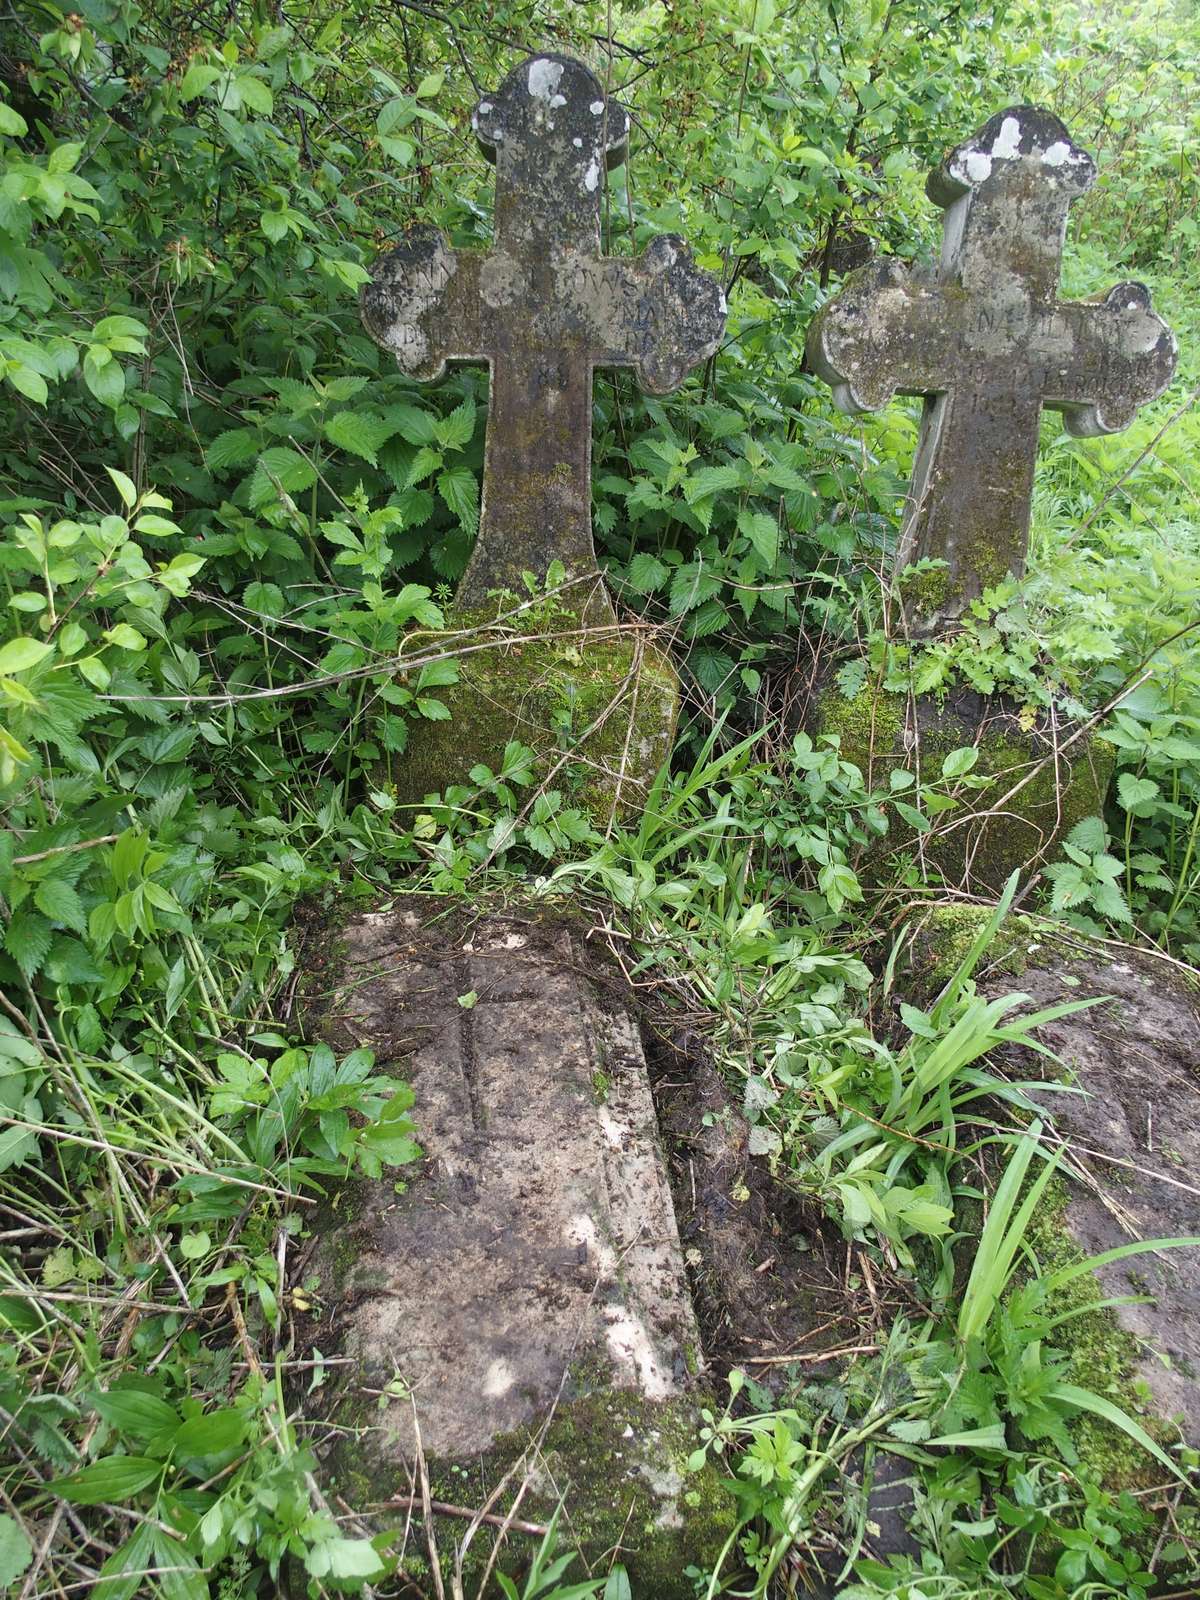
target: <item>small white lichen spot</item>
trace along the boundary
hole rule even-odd
[[[601,115],[604,110],[604,102],[601,100],[596,100],[591,103],[589,108],[592,115]]]
[[[572,141],[572,143],[575,148],[582,149],[583,145],[583,141],[581,137],[575,136]]]
[[[599,183],[600,171],[598,162],[594,157],[589,164],[583,179],[585,189],[590,192],[595,191]]]
[[[1004,118],[999,132],[992,146],[992,155],[999,160],[1018,156],[1021,130],[1018,118],[1010,116]]]
[[[567,104],[566,97],[560,94],[554,94],[549,103],[552,108],[558,108]]]
[[[477,114],[482,115],[489,114],[493,109],[493,103],[488,101],[481,101],[477,108]]]
[[[549,105],[553,104],[564,69],[561,63],[543,59],[537,59],[530,63],[528,71],[528,91],[530,96],[541,100]]]
[[[722,315],[728,314],[728,305],[725,293],[722,290],[719,295],[719,304]]]

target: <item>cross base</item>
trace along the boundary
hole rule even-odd
[[[446,623],[459,633],[455,643],[475,648],[458,659],[459,682],[437,692],[452,716],[447,722],[411,722],[407,749],[379,777],[380,786],[408,808],[453,785],[481,787],[469,774],[480,763],[498,775],[504,766],[506,746],[514,740],[534,751],[533,784],[508,784],[521,807],[543,784],[563,794],[562,807],[577,806],[602,827],[613,817],[639,814],[654,776],[671,754],[678,711],[679,680],[672,662],[641,630],[616,627],[594,634],[583,619],[562,615],[531,623],[528,610],[497,623],[494,608],[452,609]]]
[[[1026,876],[1052,857],[1057,843],[1084,817],[1101,813],[1113,765],[1110,747],[1084,737],[1061,749],[1077,726],[1059,721],[1053,740],[1046,728],[1025,729],[1018,720],[1016,706],[999,696],[987,698],[967,689],[952,690],[942,706],[934,696],[914,696],[869,684],[849,701],[832,685],[820,692],[808,721],[811,736],[838,735],[842,759],[860,767],[869,788],[887,790],[891,770],[919,772],[923,783],[938,783],[944,758],[952,750],[974,745],[980,752],[972,775],[992,778],[987,788],[960,788],[955,807],[932,818],[932,831],[919,835],[890,812],[890,831],[857,867],[861,879],[893,881],[895,851],[913,853],[919,882],[940,877],[950,886],[984,894],[997,895],[1014,869]]]

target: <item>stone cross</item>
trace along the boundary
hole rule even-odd
[[[482,606],[497,588],[523,593],[522,572],[544,577],[551,561],[561,561],[570,580],[596,570],[591,524],[592,373],[596,366],[633,366],[642,388],[659,395],[677,386],[691,367],[713,354],[723,333],[726,303],[718,281],[697,268],[681,238],[661,235],[636,259],[604,257],[600,248],[600,204],[604,172],[625,159],[629,119],[588,68],[566,55],[534,55],[512,70],[495,96],[480,100],[472,119],[477,138],[496,167],[494,246],[490,252],[454,250],[436,228],[415,227],[375,267],[360,304],[367,331],[415,378],[437,379],[449,361],[488,362],[491,372],[480,530],[475,550],[457,593],[458,607]],[[608,595],[598,581],[583,611],[592,624],[615,621]]]
[[[837,406],[850,413],[878,409],[899,393],[926,398],[898,558],[899,569],[928,556],[947,562],[918,585],[912,620],[922,633],[957,615],[986,588],[1024,569],[1041,408],[1061,411],[1069,433],[1087,436],[1120,430],[1168,385],[1176,365],[1176,342],[1140,284],[1125,281],[1094,301],[1064,302],[1057,295],[1069,205],[1095,181],[1092,158],[1073,143],[1064,125],[1048,111],[1022,106],[997,114],[972,138],[955,149],[928,179],[928,196],[946,212],[940,266],[930,275],[884,260],[854,273],[818,315],[809,334],[809,363],[833,388]]]

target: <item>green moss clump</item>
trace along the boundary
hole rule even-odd
[[[431,1458],[427,1464],[432,1500],[470,1508],[481,1506],[510,1469],[515,1469],[494,1510],[503,1517],[524,1477],[530,1478],[517,1515],[524,1521],[545,1524],[564,1495],[559,1551],[577,1547],[593,1571],[603,1572],[614,1550],[619,1550],[637,1600],[693,1600],[694,1590],[685,1570],[711,1570],[736,1523],[736,1503],[711,1464],[689,1474],[686,1460],[698,1443],[698,1401],[687,1397],[655,1402],[608,1383],[602,1358],[577,1362],[545,1435],[533,1429],[499,1437],[485,1453],[468,1463]],[[383,1419],[360,1406],[353,1420],[344,1402],[336,1419],[343,1432],[329,1464],[330,1479],[343,1499],[358,1510],[412,1492],[408,1470],[373,1448],[373,1427]],[[490,1558],[495,1531],[485,1524],[472,1540],[463,1567],[465,1593],[472,1593]],[[510,1531],[496,1565],[505,1573],[521,1575],[537,1545],[536,1536]],[[454,1553],[468,1522],[434,1514],[439,1560],[447,1577],[454,1571]],[[403,1570],[417,1579],[427,1569],[427,1542],[416,1510]],[[585,1576],[581,1562],[570,1570],[575,1580]],[[402,1525],[407,1511],[391,1513]]]
[[[569,752],[570,764],[587,769],[571,801],[605,823],[615,810],[636,810],[657,770],[671,753],[678,707],[678,675],[667,656],[628,634],[584,640],[573,634],[577,619],[564,615],[536,622],[537,639],[509,643],[510,626],[500,627],[483,612],[470,611],[452,617],[453,626],[471,632],[463,642],[471,646],[495,640],[495,646],[458,657],[459,683],[438,691],[451,720],[410,722],[408,747],[380,778],[401,805],[412,806],[454,784],[468,784],[470,770],[479,763],[499,772],[506,743],[515,740],[535,750],[535,777],[542,778]],[[566,771],[560,769],[554,784],[563,786]]]
[[[1055,842],[1085,816],[1101,813],[1112,768],[1112,757],[1105,746],[1081,739],[1054,759],[1052,742],[1040,729],[1025,730],[1010,708],[983,702],[977,694],[953,696],[943,705],[931,698],[869,686],[848,700],[831,688],[819,696],[811,732],[838,735],[842,758],[858,766],[871,786],[881,787],[895,767],[916,771],[924,784],[938,781],[946,754],[972,744],[979,752],[973,775],[995,778],[985,789],[963,791],[954,810],[938,816],[936,829],[922,838],[923,859],[948,882],[998,892],[1012,872],[1048,855]],[[917,843],[916,831],[897,834],[895,821],[885,849]],[[991,815],[997,801],[1017,785],[1033,765],[1049,755],[1049,759]]]

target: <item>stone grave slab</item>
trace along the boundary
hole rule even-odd
[[[542,584],[552,570],[559,575],[546,616],[527,610],[506,629],[512,635],[542,634],[548,644],[539,652],[486,647],[471,657],[460,686],[445,693],[453,729],[418,728],[397,796],[405,804],[459,781],[480,761],[495,770],[509,738],[530,742],[516,727],[548,651],[559,665],[584,657],[589,702],[619,702],[604,718],[607,738],[592,736],[588,717],[575,724],[584,758],[596,768],[583,800],[601,815],[618,803],[632,807],[672,747],[678,684],[669,660],[641,636],[620,630],[597,564],[591,525],[592,384],[596,368],[631,367],[645,391],[663,395],[717,350],[727,309],[719,281],[697,267],[682,238],[656,237],[636,259],[602,255],[600,221],[605,172],[626,158],[630,118],[587,66],[567,56],[546,52],[523,61],[476,108],[472,121],[479,144],[496,169],[494,241],[491,250],[455,249],[439,229],[415,226],[377,264],[360,300],[364,325],[407,374],[433,382],[451,361],[489,365],[490,381],[482,496],[477,543],[455,597],[453,621],[467,630],[493,622],[506,594],[527,600],[526,574]],[[616,730],[620,762],[607,757]]]
[[[365,1046],[412,1085],[424,1167],[401,1195],[390,1181],[350,1184],[330,1204],[307,1270],[320,1308],[302,1334],[306,1342],[351,1359],[308,1405],[342,1429],[326,1466],[337,1494],[386,1523],[402,1526],[409,1508],[387,1510],[389,1498],[411,1495],[418,1423],[434,1500],[479,1508],[506,1471],[524,1456],[500,1514],[528,1475],[519,1516],[543,1524],[565,1491],[567,1528],[599,1570],[618,1543],[638,1593],[691,1596],[682,1569],[712,1559],[731,1525],[732,1505],[709,1472],[686,1474],[704,1392],[699,1348],[638,1028],[625,998],[600,982],[594,958],[570,924],[511,915],[432,923],[428,896],[353,917],[330,964],[321,1030],[337,1049]],[[442,1551],[452,1552],[465,1524],[450,1521],[434,1527]],[[513,1533],[503,1564],[519,1567],[534,1546]],[[470,1548],[485,1561],[492,1538],[479,1536]]]
[[[1176,342],[1141,284],[1125,281],[1093,300],[1073,302],[1058,299],[1059,272],[1070,205],[1096,180],[1095,163],[1050,111],[1018,105],[992,117],[975,136],[954,149],[928,180],[928,196],[945,211],[941,262],[929,275],[887,258],[854,273],[815,318],[807,347],[812,368],[832,386],[837,406],[850,413],[879,409],[898,394],[924,396],[925,406],[897,560],[897,570],[926,557],[947,563],[916,580],[905,603],[910,630],[928,633],[959,614],[986,588],[1024,569],[1041,411],[1061,411],[1068,431],[1083,436],[1119,431],[1168,386],[1176,367]]]

